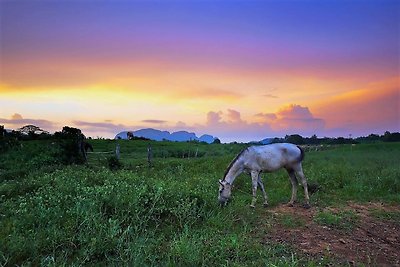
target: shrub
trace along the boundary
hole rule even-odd
[[[107,158],[107,162],[109,169],[113,171],[121,169],[123,166],[122,162],[115,156],[111,156]]]

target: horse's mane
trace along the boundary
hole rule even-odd
[[[231,162],[226,170],[224,174],[224,176],[223,180],[225,180],[226,176],[233,165],[239,158],[248,148],[243,149],[238,155],[237,153],[237,155]]]

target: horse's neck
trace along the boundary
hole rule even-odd
[[[228,183],[232,185],[237,176],[243,171],[243,163],[240,161],[242,160],[237,160],[231,167],[227,173],[225,179]]]

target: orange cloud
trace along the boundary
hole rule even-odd
[[[268,124],[275,133],[298,133],[308,135],[320,132],[324,129],[325,125],[325,121],[319,118],[315,118],[311,112],[310,112],[309,108],[294,104],[289,105],[281,108],[275,113],[265,113],[267,114],[260,113],[256,114],[255,117],[262,120],[264,124]]]
[[[20,114],[16,113],[12,115],[11,118],[13,120],[22,120],[23,118]]]
[[[45,130],[49,131],[53,131],[57,128],[56,123],[46,120],[42,119],[38,119],[26,118],[28,119],[23,118],[21,114],[16,113],[11,116],[11,119],[1,118],[0,119],[0,124],[4,124],[5,128],[15,129],[31,124],[39,127]]]
[[[319,133],[324,130],[325,122],[323,119],[317,118],[311,113],[308,107],[292,104],[293,105],[284,106],[275,113],[259,113],[254,116],[256,120],[252,121],[242,119],[240,112],[229,108],[226,113],[221,111],[217,112],[213,111],[208,112],[206,125],[197,125],[196,129],[207,132],[217,136],[222,136],[229,140],[259,140],[273,136],[283,136],[287,134],[300,134],[308,136]]]

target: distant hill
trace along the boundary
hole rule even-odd
[[[170,133],[169,131],[163,131],[151,128],[142,129],[135,131],[125,131],[118,133],[115,137],[115,139],[128,139],[128,132],[132,133],[135,137],[142,137],[157,141],[167,140],[168,141],[176,141],[180,142],[193,141],[197,141],[201,142],[212,143],[216,137],[206,134],[201,136],[200,138],[196,136],[196,134],[192,132],[183,131],[179,131]]]
[[[215,142],[213,141],[217,138],[210,135],[206,134],[205,134],[203,135],[199,138],[199,141],[209,143]]]

